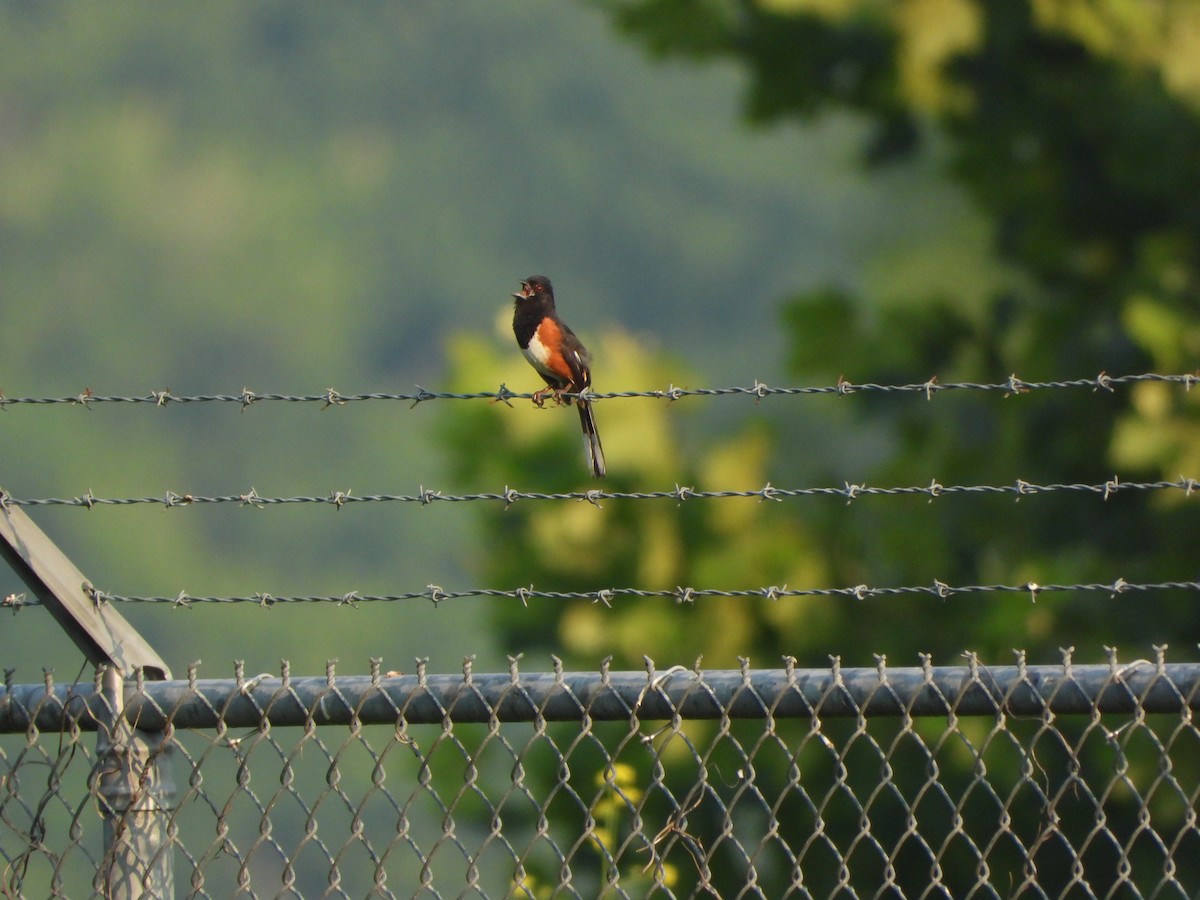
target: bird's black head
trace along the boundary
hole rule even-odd
[[[553,299],[553,290],[550,280],[544,275],[533,275],[521,281],[521,291],[512,295],[519,300],[535,297]]]

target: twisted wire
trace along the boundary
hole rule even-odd
[[[354,494],[352,490],[331,490],[328,495],[262,496],[253,488],[243,493],[208,496],[168,491],[163,496],[120,497],[96,497],[90,490],[79,496],[68,498],[15,498],[0,489],[0,506],[37,507],[63,506],[90,509],[107,506],[160,505],[167,508],[212,504],[232,504],[257,508],[294,504],[330,505],[336,508],[360,503],[417,503],[423,505],[438,503],[498,502],[508,506],[520,501],[570,501],[583,502],[663,500],[683,501],[740,498],[777,501],[802,497],[838,497],[848,503],[865,497],[924,496],[931,499],[958,494],[988,494],[1021,497],[1055,493],[1081,493],[1099,496],[1106,500],[1117,493],[1181,490],[1189,497],[1200,488],[1198,479],[1182,476],[1175,481],[1127,482],[1116,476],[1102,483],[1056,483],[1040,484],[1019,479],[1010,484],[943,485],[935,479],[926,485],[879,487],[846,482],[843,486],[780,488],[769,483],[758,489],[734,490],[701,490],[677,484],[672,490],[646,491],[610,491],[598,489],[562,492],[529,492],[506,487],[501,491],[455,494],[420,487],[414,494]]]
[[[740,589],[696,588],[679,586],[668,589],[647,589],[628,587],[605,588],[591,591],[549,591],[523,587],[513,589],[473,588],[454,591],[430,583],[423,590],[389,594],[375,594],[350,591],[340,595],[278,595],[262,592],[238,596],[193,596],[184,591],[174,596],[141,596],[110,593],[86,584],[83,588],[95,603],[140,603],[185,607],[195,604],[250,604],[266,607],[282,604],[312,603],[354,607],[361,603],[392,602],[423,600],[437,605],[448,600],[483,597],[519,600],[526,606],[531,599],[568,601],[585,600],[611,607],[617,599],[671,599],[680,604],[707,598],[758,598],[776,601],[786,598],[813,597],[841,597],[858,600],[912,596],[929,596],[945,600],[954,596],[997,594],[1027,595],[1034,603],[1041,595],[1059,593],[1106,593],[1113,597],[1129,593],[1152,593],[1168,591],[1200,591],[1199,581],[1131,582],[1118,578],[1111,582],[1044,584],[1029,582],[1022,584],[951,585],[938,579],[927,585],[883,586],[858,585],[832,588],[790,588],[785,585]],[[23,594],[12,594],[0,600],[0,606],[16,609],[40,605],[40,601]]]
[[[709,388],[686,388],[669,385],[664,389],[563,394],[564,397],[584,397],[593,401],[636,398],[678,400],[687,397],[746,396],[754,397],[868,393],[924,394],[928,399],[942,391],[969,391],[1000,392],[1006,396],[1053,389],[1082,388],[1112,392],[1119,386],[1143,382],[1161,382],[1181,385],[1188,390],[1200,381],[1200,375],[1191,373],[1175,374],[1148,373],[1114,376],[1102,372],[1094,377],[1052,381],[1025,381],[1014,374],[1004,381],[991,383],[965,382],[940,383],[935,375],[925,382],[901,384],[855,383],[841,378],[835,385],[786,387],[772,387],[756,380],[752,385]],[[175,395],[168,390],[153,390],[144,395],[100,395],[87,388],[74,396],[40,397],[6,397],[0,391],[0,410],[17,405],[66,405],[90,408],[95,404],[146,404],[163,407],[173,404],[232,403],[245,408],[259,402],[318,403],[324,408],[368,401],[404,401],[413,405],[434,400],[485,400],[507,402],[519,399],[533,399],[533,393],[513,392],[502,383],[498,390],[466,393],[431,391],[418,385],[415,392],[379,392],[344,394],[331,387],[314,394],[259,393],[247,387],[236,393],[218,394]]]

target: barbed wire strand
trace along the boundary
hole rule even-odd
[[[267,593],[256,593],[245,596],[191,596],[185,590],[174,596],[131,596],[109,593],[88,585],[83,586],[95,604],[114,603],[164,604],[174,607],[186,607],[195,604],[250,604],[267,607],[283,604],[312,603],[354,607],[361,603],[425,600],[437,604],[450,600],[488,597],[520,600],[526,606],[531,599],[562,600],[585,600],[611,607],[614,600],[629,598],[648,599],[671,599],[680,604],[707,598],[760,598],[776,601],[786,598],[809,597],[844,597],[859,600],[907,596],[930,596],[945,600],[951,597],[994,593],[1028,595],[1034,603],[1042,595],[1054,593],[1107,593],[1111,596],[1168,591],[1200,591],[1200,581],[1180,581],[1137,583],[1118,578],[1110,583],[1040,584],[1033,582],[1015,585],[994,584],[953,586],[936,578],[931,585],[875,587],[864,584],[835,588],[790,588],[785,585],[733,590],[709,588],[676,587],[672,589],[609,588],[590,591],[547,591],[524,587],[513,589],[476,588],[450,592],[437,585],[429,584],[423,590],[394,594],[365,594],[353,591],[338,595],[306,595],[278,596]],[[23,594],[11,594],[0,600],[0,607],[18,608],[41,605],[39,600]]]
[[[1094,377],[1055,381],[1025,381],[1014,374],[1004,381],[993,383],[960,382],[940,383],[935,375],[925,382],[902,384],[854,383],[841,378],[835,385],[788,387],[771,387],[757,380],[752,385],[711,388],[686,388],[669,385],[664,389],[632,391],[565,393],[564,397],[584,396],[593,401],[639,398],[677,400],[687,397],[750,396],[760,399],[770,396],[841,395],[872,392],[876,393],[923,394],[930,400],[934,394],[945,391],[971,391],[1000,392],[1007,396],[1051,389],[1086,388],[1111,392],[1119,386],[1143,382],[1178,383],[1188,390],[1200,381],[1200,373],[1169,374],[1149,373],[1115,376],[1102,372]],[[0,391],[0,411],[16,405],[68,405],[89,408],[94,404],[145,404],[162,407],[172,404],[233,403],[245,408],[259,402],[320,403],[324,408],[368,401],[404,401],[415,405],[432,400],[485,400],[506,402],[533,398],[533,393],[513,392],[502,383],[498,390],[465,393],[430,391],[418,385],[416,391],[396,393],[382,392],[344,394],[331,387],[317,394],[258,393],[245,386],[239,393],[222,394],[174,395],[168,389],[152,391],[145,395],[118,396],[96,394],[89,388],[74,396],[46,397],[7,397]]]
[[[293,504],[322,504],[337,507],[359,503],[416,503],[427,505],[435,503],[498,502],[508,506],[523,500],[589,502],[595,504],[611,500],[666,500],[683,501],[736,498],[781,501],[788,498],[823,496],[842,498],[848,503],[864,497],[921,495],[930,499],[957,494],[991,494],[1021,497],[1064,492],[1093,494],[1106,499],[1117,493],[1180,490],[1189,497],[1200,489],[1200,480],[1183,476],[1174,481],[1126,482],[1116,476],[1103,483],[1059,483],[1039,484],[1018,479],[1010,485],[943,485],[934,479],[927,485],[884,487],[847,483],[843,486],[780,488],[768,483],[762,488],[751,490],[698,490],[692,487],[676,485],[672,490],[650,491],[616,491],[528,492],[506,487],[500,492],[450,494],[422,487],[414,494],[374,494],[356,495],[350,490],[335,490],[324,496],[263,496],[253,488],[244,493],[210,496],[170,492],[160,496],[124,497],[97,497],[90,490],[74,498],[15,498],[0,489],[0,508],[65,506],[89,509],[107,506],[158,505],[169,508],[208,504],[232,504],[257,508]]]

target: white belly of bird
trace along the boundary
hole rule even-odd
[[[528,347],[522,349],[523,354],[533,367],[540,373],[549,377],[557,377],[553,371],[547,366],[550,356],[550,351],[535,332],[530,341]]]

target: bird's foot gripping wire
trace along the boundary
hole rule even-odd
[[[539,409],[544,407],[547,395],[549,395],[557,406],[561,406],[565,402],[561,395],[563,389],[547,387],[534,392],[532,396],[532,401]]]

